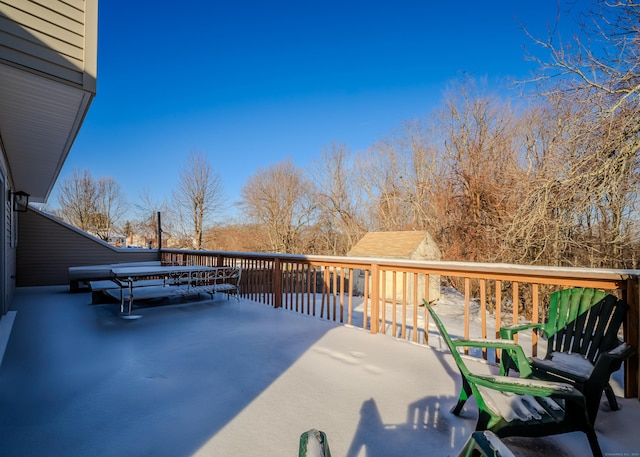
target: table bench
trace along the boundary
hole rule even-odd
[[[88,284],[93,281],[110,280],[112,268],[127,267],[154,267],[163,265],[160,261],[145,261],[141,262],[131,262],[96,265],[74,266],[68,268],[69,286],[71,292],[86,290]]]
[[[134,300],[142,300],[156,298],[187,297],[205,293],[212,295],[219,292],[227,293],[228,297],[233,293],[239,302],[239,286],[241,275],[241,268],[237,267],[176,266],[157,266],[153,267],[120,267],[111,269],[111,281],[95,281],[95,294],[92,286],[92,302],[98,301],[97,293],[107,294],[120,301],[122,317],[138,318],[131,314],[133,307]]]

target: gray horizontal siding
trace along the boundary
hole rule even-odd
[[[97,4],[96,0],[83,1],[37,0],[0,0],[0,58],[77,84],[83,84],[84,73],[89,73],[95,78],[94,51],[97,32],[97,20],[94,15]]]
[[[12,242],[13,231],[12,217],[11,219],[12,209],[11,202],[7,201],[4,208],[5,216],[5,236],[3,241],[5,244],[5,270],[6,278],[0,278],[0,280],[5,281],[4,297],[3,295],[2,299],[4,302],[0,314],[6,314],[9,310],[9,304],[13,297],[16,284],[15,283],[16,259],[16,249]]]
[[[117,249],[107,245],[92,237],[57,221],[31,208],[25,213],[19,213],[16,282],[17,286],[36,286],[69,284],[68,267],[73,266],[159,260],[157,250],[137,249]]]

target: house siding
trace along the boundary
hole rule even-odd
[[[16,285],[15,276],[16,278],[16,264],[17,254],[16,246],[14,241],[16,236],[15,232],[17,229],[17,215],[12,211],[11,204],[8,200],[5,205],[5,232],[6,236],[5,243],[5,268],[6,274],[4,280],[5,281],[3,299],[4,301],[3,314],[9,311],[9,304],[13,297]]]
[[[118,249],[76,228],[61,222],[53,217],[31,207],[26,213],[19,213],[16,279],[17,286],[28,286],[61,285],[69,283],[68,270],[69,266],[75,266],[159,260],[158,250],[140,249]]]
[[[0,190],[3,196],[3,201],[0,207],[0,231],[1,235],[0,256],[0,318],[8,312],[15,288],[15,279],[16,257],[15,243],[12,243],[14,231],[16,224],[15,218],[11,210],[11,204],[8,196],[9,188],[7,178],[7,165],[1,143],[0,144]]]
[[[95,93],[97,24],[97,0],[39,0],[0,0],[0,59],[31,70],[61,79]]]

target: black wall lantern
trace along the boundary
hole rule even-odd
[[[26,212],[28,207],[29,197],[31,195],[23,191],[18,191],[16,192],[12,192],[11,194],[13,202],[13,211],[20,212]]]

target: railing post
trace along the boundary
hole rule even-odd
[[[273,263],[273,272],[272,270],[273,278],[273,304],[274,308],[282,308],[282,280],[283,282],[282,273],[280,259],[276,257]]]
[[[630,344],[636,348],[636,353],[626,360],[624,377],[625,381],[625,397],[629,398],[636,397],[640,399],[639,372],[639,365],[638,350],[640,350],[640,295],[639,290],[638,277],[633,277],[627,280],[626,293],[626,300],[630,308],[627,315],[627,320],[625,324],[625,340]]]
[[[379,265],[375,264],[372,264],[371,273],[371,310],[370,333],[378,333],[379,329],[379,301],[380,297],[379,293],[380,273]]]

